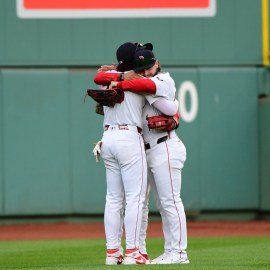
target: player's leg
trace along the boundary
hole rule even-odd
[[[124,187],[126,203],[124,223],[125,224],[126,240],[126,252],[124,262],[124,264],[148,264],[148,262],[139,252],[139,234],[141,226],[143,204],[145,200],[147,180],[147,171],[146,160],[143,141],[140,134],[133,132],[125,131],[128,135],[124,141],[117,146],[119,146],[118,157],[120,161],[122,178]]]
[[[107,253],[106,264],[121,264],[123,259],[123,253],[120,249],[121,243],[119,237],[119,229],[121,226],[121,222],[120,217],[122,208],[123,194],[123,188],[120,174],[118,174],[118,179],[116,174],[110,170],[107,169],[106,173],[107,177],[107,189],[106,202],[105,207],[104,220],[106,239]],[[111,163],[110,167],[112,165],[112,161]]]
[[[143,204],[145,200],[147,180],[147,173],[146,160],[143,142],[141,136],[133,132],[125,131],[129,133],[129,135],[120,147],[119,152],[119,157],[124,188],[126,204],[124,221],[126,234],[126,249],[133,249],[139,247],[139,232],[141,227],[142,211]]]
[[[171,235],[170,228],[167,216],[166,215],[166,211],[163,209],[158,196],[155,180],[153,175],[151,171],[149,169],[148,173],[148,177],[150,184],[152,192],[153,192],[156,204],[161,216],[162,222],[162,227],[164,239],[164,252],[159,256],[153,260],[153,261],[157,263],[158,262],[169,255],[171,251]],[[147,160],[148,164],[151,165],[151,162]]]
[[[117,161],[111,153],[111,138],[109,133],[106,133],[107,136],[104,136],[102,140],[103,142],[101,151],[101,155],[105,165],[106,169],[106,176],[107,188],[105,209],[104,218],[104,222],[106,238],[107,253],[106,264],[120,264],[123,258],[120,253],[119,248],[120,245],[119,240],[120,216],[121,211],[123,204],[123,200],[124,196],[122,179],[119,165]]]
[[[120,212],[120,220],[119,235],[119,246],[120,254],[123,255],[122,236],[123,238],[124,228],[124,218],[125,206],[126,202],[125,201],[125,197],[123,200],[123,204],[122,208]]]
[[[148,224],[149,205],[149,204],[150,184],[148,180],[147,183],[146,195],[142,210],[142,219],[140,231],[139,236],[139,250],[142,255],[147,259],[149,260],[148,254],[147,253],[146,240]]]
[[[186,158],[186,149],[183,143],[177,137],[167,141],[166,145],[168,150],[169,156],[170,177],[171,181],[171,194],[174,201],[176,213],[177,213],[177,218],[180,223],[180,236],[178,237],[176,233],[171,235],[173,235],[172,242],[172,252],[175,253],[181,252],[184,257],[186,248],[187,250],[187,234],[186,217],[184,208],[183,203],[181,197],[182,169],[184,165]],[[178,230],[178,226],[174,226],[175,230],[176,231]]]
[[[177,259],[173,259],[174,263],[182,263],[182,257],[188,258],[185,251],[187,247],[187,241],[186,218],[182,201],[180,197],[181,183],[181,170],[183,167],[186,157],[186,150],[183,144],[178,138],[174,138],[158,145],[152,149],[151,157],[154,165],[153,169],[157,190],[161,205],[165,212],[168,219],[171,235],[171,254],[174,254]],[[166,259],[162,261],[166,264]],[[147,150],[151,152],[151,149]]]

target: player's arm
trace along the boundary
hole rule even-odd
[[[116,81],[120,80],[121,73],[119,72],[100,72],[96,74],[94,78],[94,82],[99,85],[109,85],[112,81]]]
[[[178,101],[176,99],[173,101],[168,100],[162,97],[160,98],[159,98],[151,104],[151,105],[157,109],[163,114],[169,116],[173,116],[177,113],[178,109],[178,105],[179,105]]]
[[[115,87],[123,90],[124,91],[129,91],[137,93],[148,93],[153,95],[162,97],[167,96],[167,93],[169,93],[173,90],[172,87],[174,88],[174,84],[173,82],[167,79],[164,79],[158,75],[151,78],[145,78],[145,77],[126,81],[126,80],[118,82],[112,81],[110,85],[110,87]]]
[[[155,107],[157,109],[162,113],[164,114],[155,116],[149,117],[147,117],[148,125],[149,129],[156,129],[162,131],[170,131],[178,128],[179,124],[179,120],[180,116],[178,111],[178,107],[179,103],[176,99],[174,101],[170,101],[162,97],[157,99],[155,98],[150,97],[146,99],[150,102],[151,106]]]
[[[180,116],[178,112],[173,116],[156,115],[154,116],[147,116],[146,121],[147,119],[149,131],[151,129],[162,131],[165,132],[169,132],[178,128],[179,126],[179,120]]]
[[[98,73],[106,71],[117,70],[117,65],[116,64],[113,64],[109,65],[101,65],[97,72]]]
[[[107,85],[111,83],[113,81],[120,82],[125,80],[126,81],[127,81],[140,78],[142,77],[141,75],[136,73],[133,71],[122,72],[118,72],[114,70],[108,70],[108,69],[113,66],[104,65],[102,66],[101,66],[94,78],[94,82],[99,85]]]
[[[137,93],[146,93],[155,94],[156,92],[156,84],[150,79],[145,78],[141,78],[139,79],[135,79],[126,81],[112,82],[111,83],[110,87],[113,87],[121,89],[124,91],[129,91]]]
[[[180,115],[178,111],[179,103],[177,99],[176,99],[173,101],[168,100],[164,98],[160,98],[151,105],[153,106],[159,110],[161,112],[166,115],[171,117],[173,121],[173,124],[166,128],[166,131],[169,131],[178,128],[180,119]]]

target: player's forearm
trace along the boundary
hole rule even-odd
[[[116,87],[125,91],[129,91],[138,93],[142,93],[142,92],[146,93],[155,94],[156,92],[156,86],[154,82],[152,80],[143,78],[144,79],[137,79],[126,81],[122,81],[117,83]]]
[[[168,100],[164,98],[158,98],[153,104],[152,102],[152,106],[153,106],[157,109],[162,113],[169,116],[173,116],[177,113],[178,109],[178,102],[177,100],[173,101]]]
[[[111,81],[116,81],[120,80],[120,77],[121,73],[111,72],[99,72],[101,73],[97,73],[94,78],[94,82],[99,85],[107,85],[111,83]]]

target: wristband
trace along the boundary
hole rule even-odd
[[[124,72],[121,72],[119,77],[119,81],[123,81],[124,79]]]

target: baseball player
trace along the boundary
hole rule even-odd
[[[111,249],[107,242],[107,249],[108,247],[107,255],[106,264],[114,264],[119,263],[119,258],[121,253],[117,248],[118,246],[119,248],[119,242],[114,246],[115,248]],[[127,244],[126,258],[125,256],[124,264],[142,263],[139,261],[143,259],[139,256],[138,250],[130,249],[129,248]],[[114,76],[118,77],[123,74],[111,73],[101,74],[97,74],[94,80],[96,83],[101,84],[107,84],[111,79],[108,81],[106,81],[107,77],[115,77]],[[105,209],[105,226],[106,236],[108,235],[107,230],[108,231],[112,230],[110,228],[106,226],[106,216],[110,216],[109,215]],[[109,119],[106,116],[107,107],[104,111],[105,117],[104,122],[105,130],[107,125],[111,126],[111,124],[107,122],[106,118]],[[167,101],[164,99],[166,105],[168,103],[167,107],[174,106],[175,108],[175,102],[171,102]],[[102,146],[101,157],[106,158],[103,151],[104,147],[104,138],[103,136],[102,142]],[[112,120],[112,116],[110,111],[110,123]],[[107,206],[108,199],[108,195],[107,194],[106,205]],[[119,56],[117,52],[117,57],[119,61]],[[130,255],[131,250],[132,252],[132,258]],[[121,64],[126,62],[120,61]],[[142,231],[146,232],[146,228]],[[105,164],[106,167],[106,160],[104,160]],[[119,204],[118,206],[118,213],[119,211]],[[126,213],[125,213],[125,217],[128,214]],[[147,227],[147,222],[143,222],[146,223],[146,227]],[[114,229],[115,238],[116,234]],[[146,262],[149,263],[148,259]],[[133,57],[134,53],[134,51],[132,55]],[[167,112],[165,109],[165,113]],[[126,223],[125,221],[125,225],[126,227]],[[141,237],[142,238],[146,236]],[[176,109],[177,111],[177,106]],[[116,227],[115,225],[114,228]],[[146,248],[145,251],[146,253]],[[126,217],[125,218],[126,221]]]
[[[154,96],[147,96],[147,102],[143,111],[143,136],[145,144],[149,178],[152,179],[151,186],[157,198],[157,202],[161,212],[165,242],[164,249],[164,253],[154,260],[157,264],[188,264],[189,262],[186,250],[187,248],[187,237],[186,218],[183,204],[180,197],[181,183],[181,171],[184,165],[186,158],[186,149],[183,143],[174,131],[162,131],[148,128],[147,118],[150,116],[156,116],[162,113],[151,105],[162,97],[165,97],[170,100],[175,100],[175,83],[168,73],[161,73],[159,63],[151,50],[141,49],[135,53],[134,70],[149,79],[137,79],[130,81],[112,82],[111,86],[130,91],[139,92],[147,90],[157,94]]]
[[[142,209],[145,198],[146,190],[147,168],[144,147],[141,133],[142,129],[142,109],[145,103],[145,97],[131,92],[126,92],[124,101],[120,104],[117,104],[113,107],[104,106],[104,119],[103,123],[104,131],[102,139],[101,156],[104,162],[106,170],[107,191],[104,217],[107,251],[106,264],[121,264],[123,259],[119,250],[119,238],[120,216],[124,195],[126,204],[125,209],[125,216],[124,220],[126,236],[126,251],[125,264],[133,264],[135,263],[146,264],[150,263],[138,253],[138,236],[141,223],[142,213]],[[131,47],[137,48],[134,44],[127,45]]]

